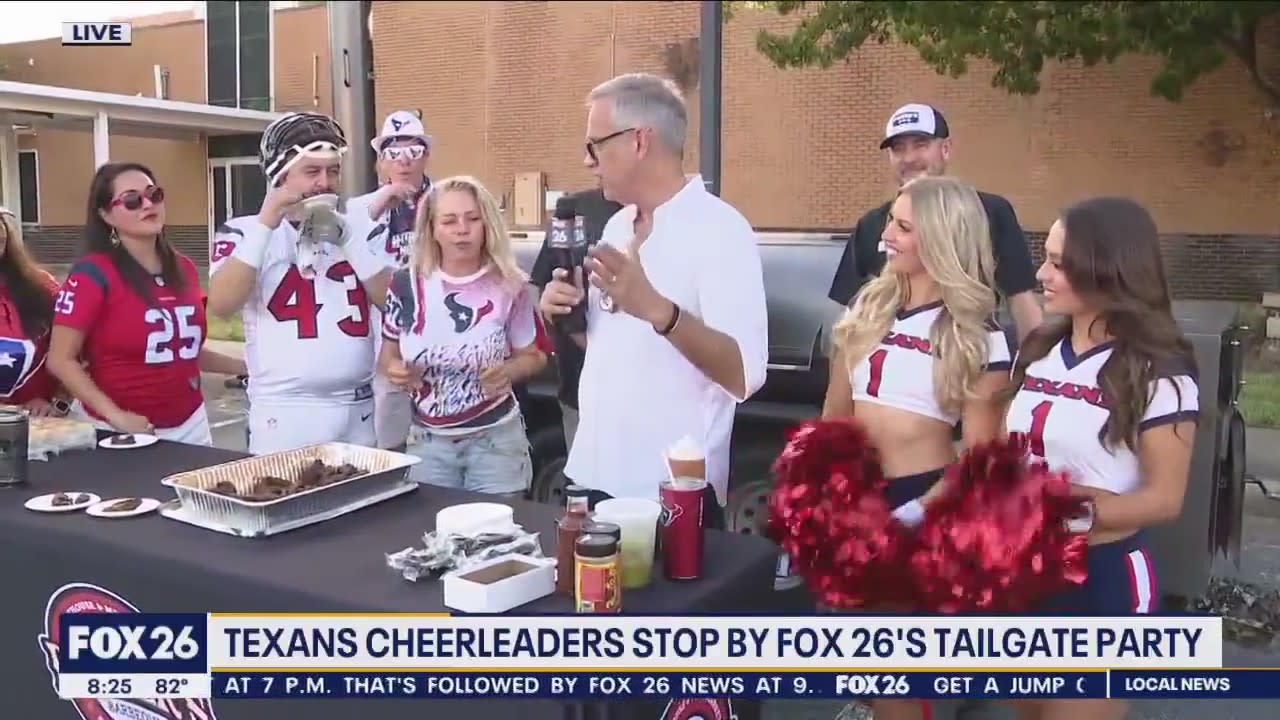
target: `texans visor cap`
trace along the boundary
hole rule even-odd
[[[413,113],[402,109],[389,114],[384,121],[381,133],[370,142],[375,152],[379,152],[390,142],[397,139],[414,139],[430,149],[433,140],[431,136],[426,134],[422,121]]]
[[[880,149],[886,149],[896,138],[908,135],[922,135],[934,138],[949,138],[949,128],[943,114],[935,108],[924,104],[913,103],[902,106],[894,112],[886,125],[885,136],[880,145]]]

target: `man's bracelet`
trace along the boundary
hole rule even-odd
[[[671,334],[677,326],[681,317],[681,310],[679,305],[673,302],[672,305],[673,309],[672,316],[668,324],[662,329],[657,331],[659,335],[665,337]]]

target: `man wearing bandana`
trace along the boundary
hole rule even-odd
[[[386,117],[380,135],[370,142],[378,158],[380,187],[372,192],[352,199],[348,205],[349,213],[365,213],[382,231],[371,236],[371,252],[389,259],[394,270],[408,265],[419,201],[430,187],[427,171],[432,141],[419,118],[409,111],[397,110]],[[378,447],[386,449],[404,449],[412,417],[412,404],[408,394],[395,387],[381,374],[374,376],[375,414],[374,421]],[[375,331],[375,358],[381,346],[381,334]],[[374,323],[380,323],[380,313],[373,309]]]
[[[291,113],[272,123],[263,134],[259,157],[269,190],[257,215],[230,219],[215,232],[210,253],[208,311],[221,317],[242,311],[246,340],[245,356],[249,372],[249,451],[255,454],[273,453],[325,442],[342,442],[370,446],[375,445],[373,392],[374,338],[379,334],[371,312],[385,296],[392,260],[371,249],[385,229],[377,228],[366,210],[343,213],[337,200],[342,156],[348,147],[342,129],[329,117],[313,113]]]

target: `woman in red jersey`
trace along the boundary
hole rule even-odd
[[[194,262],[177,251],[163,236],[165,217],[164,192],[149,169],[133,162],[102,165],[91,182],[86,223],[87,253],[76,262],[56,298],[49,367],[76,399],[75,412],[122,432],[154,434],[164,440],[209,445],[213,442],[201,390],[201,371],[226,374],[245,373],[245,363],[203,348],[206,335],[205,299]]]
[[[68,405],[54,395],[58,385],[47,370],[46,362],[52,319],[53,298],[57,291],[57,281],[33,261],[26,251],[16,219],[9,210],[0,207],[0,403],[24,406],[32,416],[64,415]]]

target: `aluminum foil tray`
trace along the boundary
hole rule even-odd
[[[263,537],[324,521],[417,489],[418,484],[408,478],[409,469],[421,459],[407,454],[343,443],[326,443],[289,451],[248,458],[206,468],[171,475],[162,480],[163,484],[174,489],[182,510],[179,515],[165,514],[174,519],[244,537]],[[348,463],[366,472],[336,483],[266,501],[256,501],[220,494],[211,489],[221,481],[231,482],[241,493],[249,491],[258,478],[267,475],[291,479],[316,459],[332,466]]]

